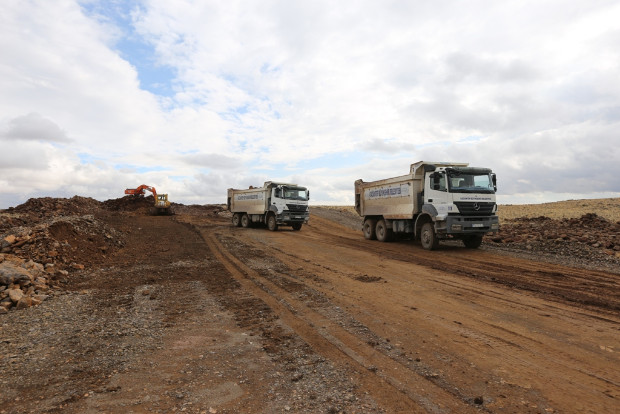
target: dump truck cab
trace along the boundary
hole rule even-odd
[[[497,215],[497,205],[495,200],[496,184],[496,177],[491,169],[470,167],[465,164],[457,165],[428,167],[425,172],[422,211],[429,215],[434,223],[435,231],[440,235],[458,235],[463,238],[481,239],[485,233],[499,231],[499,221]]]

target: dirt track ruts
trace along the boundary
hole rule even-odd
[[[298,281],[284,273],[274,272],[268,277],[264,277],[230,253],[217,239],[214,234],[205,232],[204,236],[207,243],[217,257],[244,288],[261,299],[290,327],[317,352],[330,360],[337,365],[349,367],[356,371],[365,387],[380,404],[394,412],[432,412],[441,409],[462,413],[473,412],[470,407],[438,387],[434,386],[401,363],[380,352],[360,338],[348,332],[333,321],[314,310],[302,300],[298,299],[295,293],[299,288],[288,291],[291,285],[299,285]]]
[[[388,412],[411,410],[412,402],[419,410],[433,412],[462,412],[470,409],[523,412],[612,412],[619,397],[618,352],[619,321],[615,311],[618,301],[618,275],[535,262],[455,247],[445,247],[440,252],[425,252],[409,241],[387,244],[365,241],[358,233],[314,216],[311,223],[299,233],[285,230],[274,233],[261,229],[220,228],[205,237],[229,270],[263,300],[317,352],[337,363],[353,367],[361,376],[360,381]],[[239,244],[229,253],[215,237]],[[281,269],[264,263],[268,258],[284,264]],[[376,386],[384,381],[399,392]]]

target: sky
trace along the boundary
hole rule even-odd
[[[492,168],[497,175],[499,204],[539,203],[572,199],[620,197],[620,3],[616,0],[565,1],[557,0],[450,1],[446,0],[203,0],[2,0],[0,19],[0,209],[18,205],[33,197],[91,197],[101,201],[123,197],[125,189],[147,184],[182,204],[213,204],[226,202],[226,189],[259,186],[266,181],[292,182],[310,188],[312,204],[353,205],[353,182],[360,178],[369,181],[408,174],[410,164],[419,161],[467,162],[471,166]]]

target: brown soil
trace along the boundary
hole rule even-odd
[[[36,199],[0,214],[0,236],[16,235],[17,242],[5,245],[0,263],[22,257],[52,268],[50,296],[39,305],[0,314],[0,413],[52,412],[113,413],[141,412],[242,413],[308,412],[317,413],[464,413],[475,412],[540,413],[569,412],[616,413],[620,396],[620,277],[616,260],[617,224],[592,210],[573,217],[525,217],[504,223],[500,235],[486,239],[481,249],[469,250],[456,243],[445,243],[439,251],[428,252],[411,240],[383,243],[363,240],[358,218],[347,209],[312,208],[310,223],[300,231],[233,228],[223,206],[174,206],[175,216],[148,216],[149,199],[131,197],[99,203],[94,200],[75,197],[69,200]],[[558,237],[534,237],[558,228]]]

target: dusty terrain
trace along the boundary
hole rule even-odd
[[[611,199],[564,210],[564,215],[544,214],[554,209],[503,205],[502,231],[472,252],[454,241],[430,253],[408,239],[385,244],[363,240],[359,218],[348,208],[312,208],[310,223],[300,231],[232,228],[229,214],[220,206],[175,206],[175,216],[148,216],[149,198],[126,198],[101,202],[77,196],[71,199],[36,199],[0,213],[0,278],[0,391],[0,413],[67,412],[316,413],[476,413],[616,413],[620,404],[620,230],[620,199]]]

